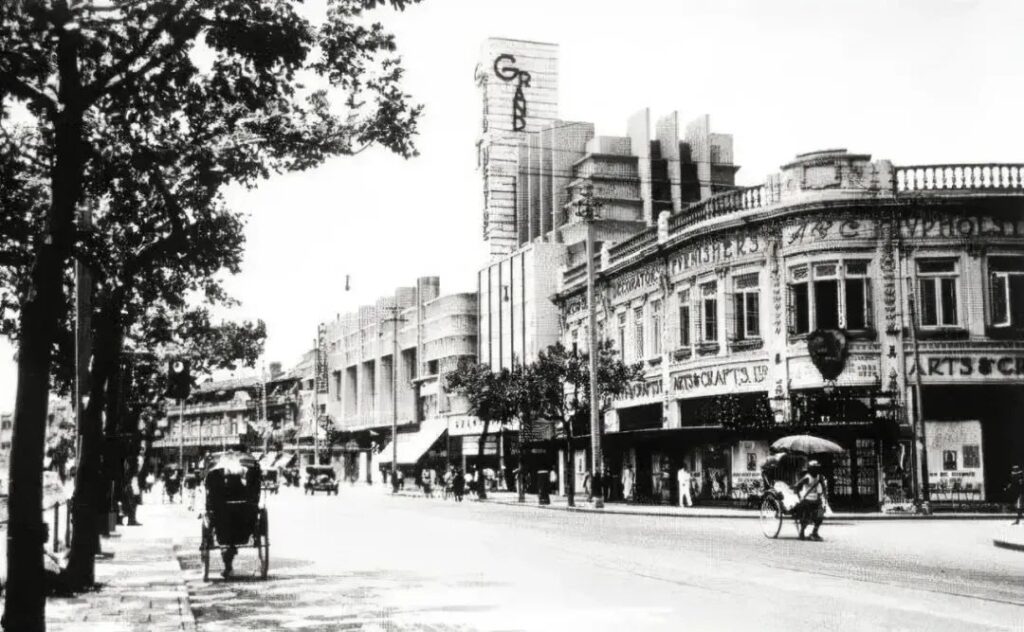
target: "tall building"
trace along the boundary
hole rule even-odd
[[[484,42],[475,75],[481,98],[482,111],[480,136],[478,142],[478,165],[483,179],[483,235],[493,258],[510,254],[518,245],[516,195],[517,161],[520,143],[529,132],[537,131],[555,120],[558,110],[558,46],[554,44],[502,38],[490,38]]]
[[[604,419],[604,452],[616,495],[622,493],[620,473],[628,466],[636,474],[636,494],[649,502],[675,502],[674,474],[683,464],[693,473],[699,498],[744,504],[761,492],[760,467],[776,437],[808,431],[835,440],[844,450],[825,460],[834,505],[869,507],[903,504],[913,493],[915,417],[919,442],[918,484],[930,490],[932,503],[999,501],[1011,467],[1024,452],[1020,415],[1024,402],[1024,168],[1019,164],[902,166],[840,149],[801,154],[757,186],[736,188],[661,214],[657,224],[602,252],[595,305],[599,327],[627,361],[643,363],[644,381],[613,402]],[[561,274],[562,341],[586,345],[585,262],[576,263]],[[578,472],[590,467],[588,452],[580,448],[571,458]]]
[[[457,367],[461,359],[475,359],[477,344],[477,296],[473,293],[441,294],[439,277],[420,277],[413,287],[397,287],[394,294],[323,324],[326,351],[327,391],[324,395],[325,413],[332,427],[346,437],[343,451],[345,472],[350,479],[371,480],[374,460],[377,467],[391,462],[390,433],[392,422],[397,419],[399,464],[409,474],[424,458],[439,465],[449,458],[447,443],[439,447],[451,415],[465,415],[465,404],[445,390],[443,376]]]

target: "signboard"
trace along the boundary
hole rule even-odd
[[[951,352],[947,353],[921,353],[919,361],[916,367],[911,356],[907,358],[907,374],[912,377],[919,372],[924,383],[991,383],[1004,382],[1019,383],[1024,382],[1024,353],[1019,352],[993,353],[962,353]]]
[[[467,456],[476,456],[479,451],[479,440],[477,436],[464,436],[462,439],[462,453]],[[497,436],[489,435],[485,442],[483,456],[494,456],[498,454],[497,447],[498,447]]]
[[[899,221],[899,233],[902,238],[930,239],[943,238],[960,240],[967,238],[1024,238],[1024,219],[955,214],[920,213],[903,216]],[[882,224],[871,219],[855,218],[832,219],[824,218],[813,218],[784,226],[782,234],[782,246],[795,247],[830,241],[846,241],[860,239],[881,239]]]
[[[676,255],[669,259],[668,265],[669,273],[674,274],[689,271],[696,268],[707,267],[714,267],[737,258],[766,252],[766,245],[763,238],[754,233],[731,236],[716,240],[704,242],[682,250]]]
[[[662,379],[659,377],[646,380],[643,382],[632,384],[627,388],[627,391],[615,399],[614,406],[618,408],[630,407],[644,404],[657,403],[662,401],[664,392]]]
[[[752,391],[767,390],[769,368],[767,360],[758,362],[740,363],[728,365],[717,365],[706,368],[699,368],[673,373],[671,379],[674,395],[678,397],[700,397],[742,391]]]
[[[980,422],[975,420],[959,421],[925,422],[928,451],[929,485],[932,501],[984,500],[984,476],[982,446],[982,435]]]
[[[474,436],[479,435],[483,432],[484,426],[483,422],[475,416],[463,415],[453,415],[448,418],[448,430],[449,436]],[[514,432],[518,430],[518,423],[515,421],[507,423],[503,425],[493,421],[488,424],[487,430],[489,435],[495,435],[502,430]]]

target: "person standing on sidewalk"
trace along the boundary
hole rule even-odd
[[[679,491],[679,505],[682,507],[689,507],[693,506],[691,494],[691,489],[692,477],[684,465],[677,471],[677,479]]]
[[[1016,505],[1017,512],[1015,521],[1012,525],[1019,525],[1024,514],[1024,469],[1019,465],[1015,465],[1011,467],[1010,476],[1010,481],[1005,490],[1010,492],[1010,496],[1012,500]]]
[[[623,470],[621,479],[623,500],[627,502],[630,502],[634,500],[634,474],[630,465],[626,465]]]

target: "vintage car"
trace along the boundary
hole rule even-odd
[[[313,494],[318,491],[326,492],[329,494],[338,494],[339,486],[334,468],[330,466],[308,466],[306,469],[306,479],[304,487],[304,493],[309,494]]]

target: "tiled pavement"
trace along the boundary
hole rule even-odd
[[[47,602],[47,630],[61,632],[157,632],[180,631],[193,632],[196,628],[182,571],[173,551],[173,542],[167,534],[183,532],[196,524],[194,517],[189,515],[182,505],[159,505],[159,496],[146,499],[157,504],[145,504],[138,509],[142,526],[117,528],[117,536],[103,540],[104,553],[113,553],[113,557],[97,560],[96,571],[99,590],[68,598],[50,598]]]

